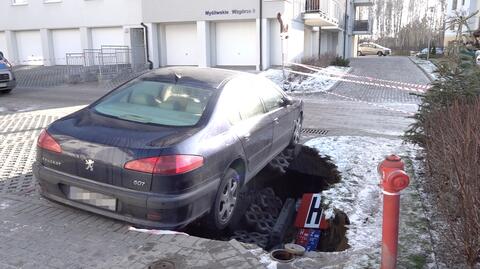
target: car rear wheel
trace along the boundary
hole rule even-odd
[[[383,52],[379,51],[377,53],[378,56],[383,56]]]
[[[234,168],[228,168],[220,184],[213,207],[213,209],[210,215],[210,220],[216,229],[221,230],[225,229],[230,223],[234,214],[236,213],[238,199],[238,195],[240,187],[240,175]]]
[[[362,52],[360,51],[358,51],[357,54],[357,56],[363,56]]]

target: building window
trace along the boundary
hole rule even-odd
[[[28,0],[12,0],[12,5],[26,5],[28,4]]]
[[[457,0],[453,0],[452,3],[452,10],[456,10],[457,8]]]

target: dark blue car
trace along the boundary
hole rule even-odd
[[[193,68],[169,68],[153,71],[119,87],[89,106],[51,124],[39,137],[37,159],[34,165],[34,173],[40,185],[42,194],[46,197],[59,202],[113,218],[144,226],[171,229],[178,229],[205,215],[213,227],[220,229],[227,227],[236,211],[239,190],[278,154],[287,147],[299,142],[303,113],[303,104],[286,96],[281,89],[267,79],[257,75],[225,70],[223,69]]]
[[[8,93],[12,91],[16,86],[16,79],[12,70],[12,66],[4,56],[2,52],[0,52],[0,93]]]

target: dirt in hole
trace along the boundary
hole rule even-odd
[[[225,240],[236,239],[242,242],[255,244],[267,250],[278,248],[284,243],[294,242],[298,229],[292,226],[296,212],[285,218],[288,207],[293,212],[292,206],[297,207],[304,193],[320,193],[341,180],[341,176],[336,166],[328,156],[321,156],[317,150],[300,144],[297,147],[288,149],[278,156],[253,179],[243,189],[239,197],[238,211],[229,228],[221,232],[210,229],[201,221],[191,224],[185,229],[186,233],[196,236],[218,240]],[[345,213],[334,209],[334,218],[327,220],[328,228],[322,230],[317,250],[327,252],[341,251],[349,248],[346,236],[347,227],[349,220]],[[271,233],[279,218],[288,222],[280,234]]]

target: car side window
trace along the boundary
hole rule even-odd
[[[223,101],[224,102],[223,106],[227,113],[227,118],[231,124],[235,124],[241,120],[245,120],[265,113],[265,110],[262,102],[259,96],[255,92],[252,87],[251,79],[241,76],[243,77],[236,78],[227,83],[224,90],[225,95]]]
[[[254,82],[256,91],[262,100],[264,104],[266,111],[269,112],[277,109],[281,107],[283,103],[284,97],[280,91],[275,84],[265,79],[260,79]]]

